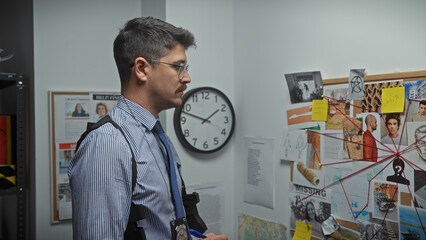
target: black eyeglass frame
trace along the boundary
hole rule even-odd
[[[178,68],[178,79],[181,80],[183,79],[185,71],[186,72],[188,72],[189,65],[185,62],[181,63],[182,64],[177,64],[165,62],[157,60],[147,60],[148,62],[155,63],[160,63],[169,65]],[[132,63],[128,66],[133,67],[134,65],[134,63]]]

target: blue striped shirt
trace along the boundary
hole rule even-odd
[[[132,193],[131,178],[132,174],[131,165],[131,152],[127,143],[121,132],[109,123],[89,133],[82,142],[70,164],[68,173],[72,192],[73,230],[74,239],[122,239],[127,225],[130,209]],[[146,219],[137,223],[145,229],[147,239],[171,239],[170,221],[176,218],[170,192],[168,168],[165,157],[162,151],[162,147],[157,138],[151,131],[157,120],[151,113],[139,105],[121,96],[117,105],[109,114],[114,121],[122,128],[134,152],[137,165],[137,182],[133,194],[133,203],[143,205],[146,210]],[[175,163],[180,166],[180,160],[172,144],[169,140]],[[125,102],[126,100],[136,117],[133,116]],[[183,186],[179,177],[178,182],[179,190]]]

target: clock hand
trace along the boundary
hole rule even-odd
[[[210,116],[203,120],[201,124],[202,124],[207,121],[211,122],[207,119],[209,119],[220,110],[218,108],[217,110],[210,115]]]
[[[203,120],[203,122],[208,121],[206,122],[210,122],[210,120],[208,120],[193,114],[188,112],[182,111],[184,113],[190,116],[194,117],[198,119]]]

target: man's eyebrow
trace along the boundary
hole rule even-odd
[[[179,64],[183,64],[187,62],[187,60],[183,59],[179,60],[177,60],[172,63]]]

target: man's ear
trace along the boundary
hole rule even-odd
[[[138,83],[143,83],[147,81],[148,77],[147,78],[147,73],[149,73],[149,69],[151,66],[148,61],[144,58],[143,57],[139,57],[135,59],[134,66],[134,72],[137,78]]]

